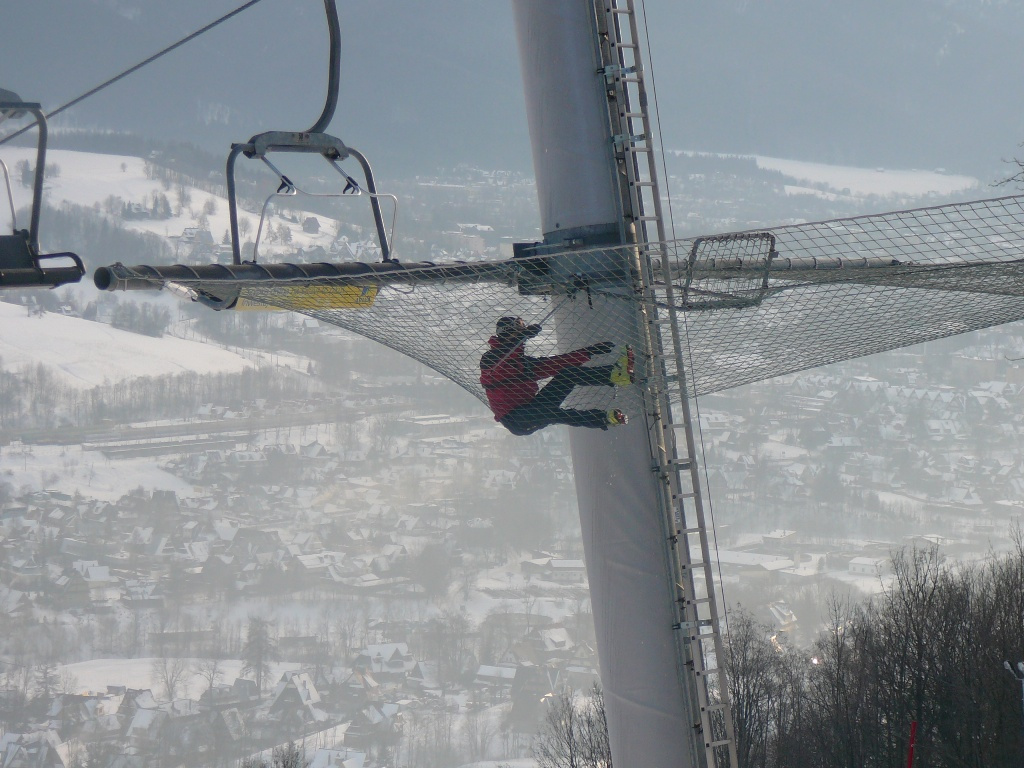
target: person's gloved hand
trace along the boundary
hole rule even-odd
[[[614,343],[610,341],[603,341],[588,346],[584,348],[590,355],[595,356],[607,354],[611,352],[614,348]]]
[[[530,337],[534,337],[538,335],[542,330],[542,326],[538,324],[532,324],[526,326],[523,332],[526,336]]]

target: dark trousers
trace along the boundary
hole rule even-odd
[[[501,423],[512,433],[519,436],[528,435],[545,427],[558,424],[576,427],[608,429],[606,410],[595,409],[581,410],[561,408],[562,404],[576,386],[610,386],[611,365],[588,367],[571,367],[562,370],[541,388],[533,400],[514,409],[501,419]]]

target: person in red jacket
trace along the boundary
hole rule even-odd
[[[604,341],[568,353],[547,357],[529,357],[524,352],[525,341],[540,333],[541,325],[528,325],[519,317],[502,317],[497,322],[495,335],[489,339],[490,349],[480,358],[481,382],[496,420],[517,436],[527,435],[553,424],[603,429],[628,423],[627,418],[619,409],[604,410],[596,409],[580,410],[563,408],[562,404],[576,386],[628,386],[634,382],[634,361],[632,349],[628,345],[614,365],[583,367],[592,357],[608,354],[615,348],[612,342]],[[547,378],[552,379],[541,388],[537,382]]]

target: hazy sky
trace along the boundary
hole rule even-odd
[[[884,2],[869,0],[852,5],[793,0],[687,3],[653,0],[645,3],[665,145],[675,148],[754,153],[867,166],[942,167],[979,174],[1014,153],[1024,136],[1024,111],[1011,95],[1024,87],[1024,10],[1019,3],[989,4],[976,0]],[[430,5],[389,0],[347,0],[339,4],[344,39],[342,96],[333,132],[365,148],[396,173],[461,162],[529,170],[529,155],[510,1],[441,0]],[[267,128],[300,129],[312,123],[322,106],[326,53],[323,7],[318,0],[267,0],[75,110],[71,118],[78,126],[101,125],[178,138],[218,149]],[[8,4],[0,37],[0,84],[52,108],[236,6],[236,0],[39,0]]]

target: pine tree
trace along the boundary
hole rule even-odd
[[[242,658],[244,663],[240,673],[244,675],[251,675],[262,693],[271,673],[270,662],[276,658],[276,645],[270,635],[268,621],[257,617],[249,617],[246,640],[242,650]]]

